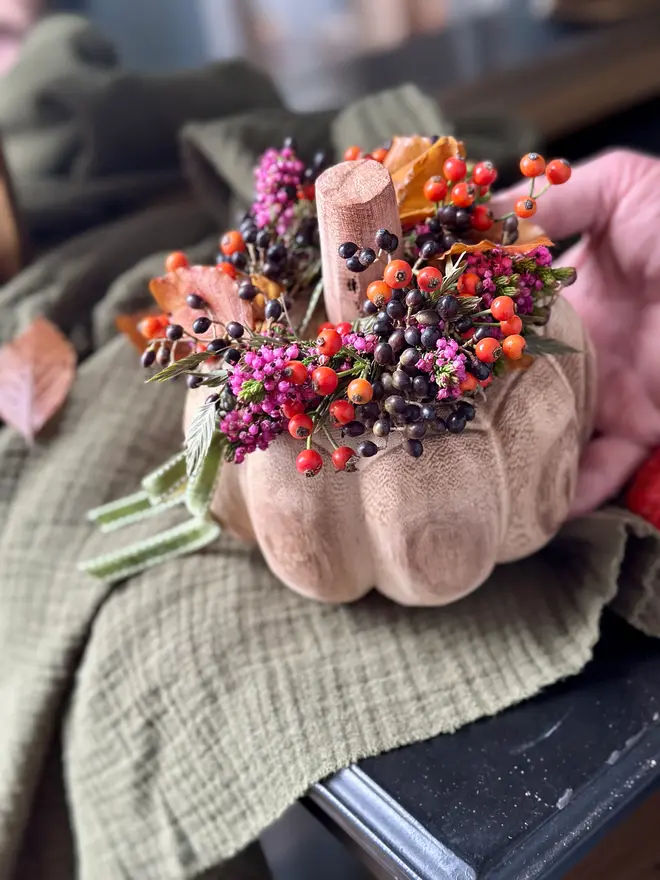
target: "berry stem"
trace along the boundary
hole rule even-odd
[[[331,445],[333,449],[339,448],[337,444],[325,424],[323,424],[322,429],[326,437]]]
[[[550,189],[552,185],[551,184],[547,184],[535,197],[537,201],[541,196],[542,196]]]

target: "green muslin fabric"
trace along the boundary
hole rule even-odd
[[[97,227],[45,255],[0,291],[0,340],[7,341],[39,313],[55,321],[74,341],[82,358],[70,399],[30,448],[7,426],[0,432],[0,877],[30,880],[182,880],[186,878],[265,878],[269,874],[255,840],[261,832],[316,781],[358,759],[446,732],[528,698],[554,681],[578,673],[591,656],[604,606],[613,603],[637,628],[660,636],[660,542],[653,528],[620,510],[610,509],[568,524],[550,545],[530,559],[500,568],[476,594],[444,609],[398,607],[375,594],[345,608],[318,605],[289,591],[269,572],[258,552],[224,535],[210,547],[109,587],[77,571],[77,562],[123,545],[123,532],[101,535],[85,520],[86,511],[137,490],[141,478],[180,447],[184,387],[177,382],[161,387],[145,386],[134,351],[114,330],[114,316],[145,305],[147,278],[161,270],[163,251],[184,246],[198,259],[211,258],[218,227],[250,193],[250,168],[260,149],[293,131],[304,150],[387,139],[404,121],[409,131],[447,127],[436,105],[410,87],[379,97],[375,114],[368,102],[344,112],[296,116],[282,108],[233,116],[236,96],[215,108],[216,122],[194,122],[182,133],[183,166],[196,191],[189,201],[156,207]],[[177,522],[177,512],[167,511],[161,520],[131,527],[131,542]],[[253,73],[242,80],[234,66],[207,71],[210,78],[231,77],[235,89],[256,87]],[[104,106],[120,122],[127,95]]]

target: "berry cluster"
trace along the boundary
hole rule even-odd
[[[280,151],[266,151],[257,170],[257,201],[240,226],[221,237],[218,268],[236,281],[237,296],[250,305],[255,321],[249,327],[235,320],[223,325],[199,291],[188,291],[185,306],[199,313],[188,330],[164,316],[150,316],[140,326],[149,343],[142,364],[167,367],[157,379],[186,374],[189,387],[207,386],[212,391],[203,409],[222,439],[225,458],[238,464],[255,450],[265,450],[283,432],[303,444],[296,461],[298,472],[312,476],[324,468],[325,458],[315,441],[322,436],[336,470],[355,471],[360,459],[374,456],[398,434],[406,452],[415,459],[423,454],[426,438],[462,433],[477,414],[478,406],[493,378],[520,364],[528,365],[532,353],[542,353],[534,327],[546,323],[559,289],[575,280],[574,269],[553,269],[550,251],[545,245],[513,246],[519,235],[518,218],[525,216],[528,206],[495,220],[487,205],[498,172],[490,161],[470,164],[458,155],[445,159],[441,175],[432,175],[422,187],[431,215],[399,236],[384,227],[376,231],[372,241],[340,243],[337,256],[356,275],[379,266],[379,277],[366,286],[362,316],[351,323],[321,324],[315,340],[304,339],[290,323],[288,307],[295,292],[306,290],[318,274],[318,229],[308,190],[326,159],[319,155],[306,170],[289,140]],[[538,154],[529,154],[521,160],[521,170],[532,182],[527,200],[535,203],[534,182],[544,172],[550,187],[567,181],[571,167],[562,159],[547,164]],[[176,252],[167,258],[168,273],[187,266],[185,255]],[[368,155],[380,162],[387,160],[387,147]],[[362,151],[352,146],[344,159],[360,159]],[[199,339],[211,331],[214,339]]]

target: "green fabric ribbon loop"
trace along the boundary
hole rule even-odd
[[[152,502],[159,502],[172,492],[184,486],[187,477],[186,472],[186,456],[185,451],[181,451],[172,457],[160,467],[143,478],[141,485],[143,490],[151,498]]]
[[[215,488],[217,484],[221,470],[224,447],[220,433],[215,431],[211,443],[202,463],[193,477],[188,480],[185,496],[185,502],[189,512],[193,516],[204,516],[208,513]]]

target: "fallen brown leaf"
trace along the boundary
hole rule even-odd
[[[52,323],[43,318],[37,318],[24,333],[0,349],[0,417],[30,442],[38,432],[60,408],[66,399],[75,378],[76,364],[76,352],[72,345]]]

